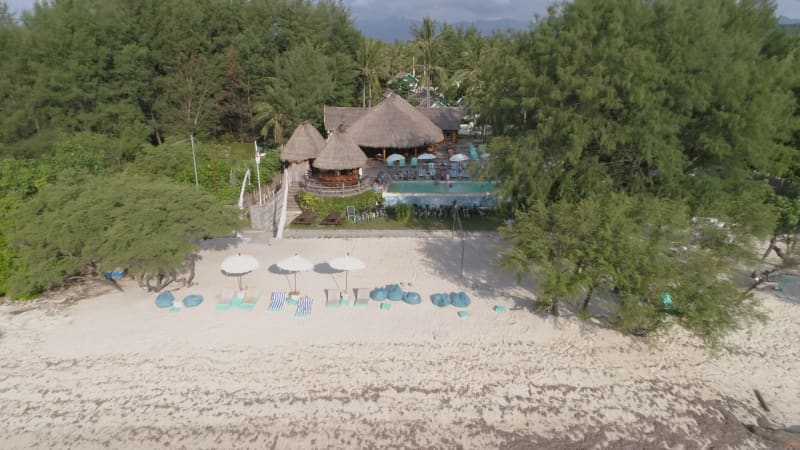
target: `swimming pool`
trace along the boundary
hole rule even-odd
[[[493,182],[454,181],[449,183],[442,181],[437,183],[432,181],[398,181],[390,184],[388,188],[388,192],[393,193],[418,193],[429,194],[433,193],[440,194],[462,194],[485,193],[491,192],[497,188],[497,184]]]
[[[455,202],[460,206],[473,206],[491,208],[497,207],[498,200],[495,194],[497,183],[491,182],[467,181],[438,182],[428,181],[397,181],[390,184],[383,196],[385,206],[394,206],[400,204],[438,206],[449,206]]]

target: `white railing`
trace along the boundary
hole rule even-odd
[[[290,189],[292,178],[290,174],[291,170],[284,170],[284,179],[282,205],[280,217],[278,224],[277,231],[275,235],[275,239],[282,239],[282,237],[286,222],[287,211],[288,205],[288,193]]]

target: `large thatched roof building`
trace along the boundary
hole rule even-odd
[[[290,138],[281,151],[281,159],[290,162],[301,162],[316,158],[319,153],[325,145],[325,140],[313,125],[308,122],[302,122],[295,130]]]
[[[324,107],[324,122],[326,130],[331,133],[340,127],[346,127],[354,142],[363,147],[383,149],[404,149],[422,147],[442,142],[447,133],[448,140],[456,138],[459,127],[464,115],[462,108],[415,108],[397,94],[390,93],[386,99],[372,108]]]
[[[366,165],[367,157],[361,149],[343,128],[330,135],[326,143],[313,162],[313,167],[319,170],[318,178],[324,185],[337,187],[357,185],[359,181],[359,175],[358,170]]]

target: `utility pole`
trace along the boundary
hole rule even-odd
[[[195,146],[193,136],[191,133],[190,138],[192,152],[194,171],[196,189],[199,190],[199,181],[197,165],[196,156]]]
[[[260,155],[257,144],[257,140],[254,140],[255,154],[256,167],[257,173],[257,180],[258,190],[259,196],[258,205],[261,205],[263,196],[262,195],[260,175]]]

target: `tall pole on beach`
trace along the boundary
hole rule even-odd
[[[192,152],[194,171],[196,189],[199,190],[199,182],[197,165],[196,156],[195,146],[193,136],[191,133],[190,138]]]
[[[262,205],[262,197],[260,174],[260,154],[258,150],[257,142],[258,141],[254,140],[255,152],[255,156],[257,175],[257,180],[258,190],[259,196],[258,205]]]

